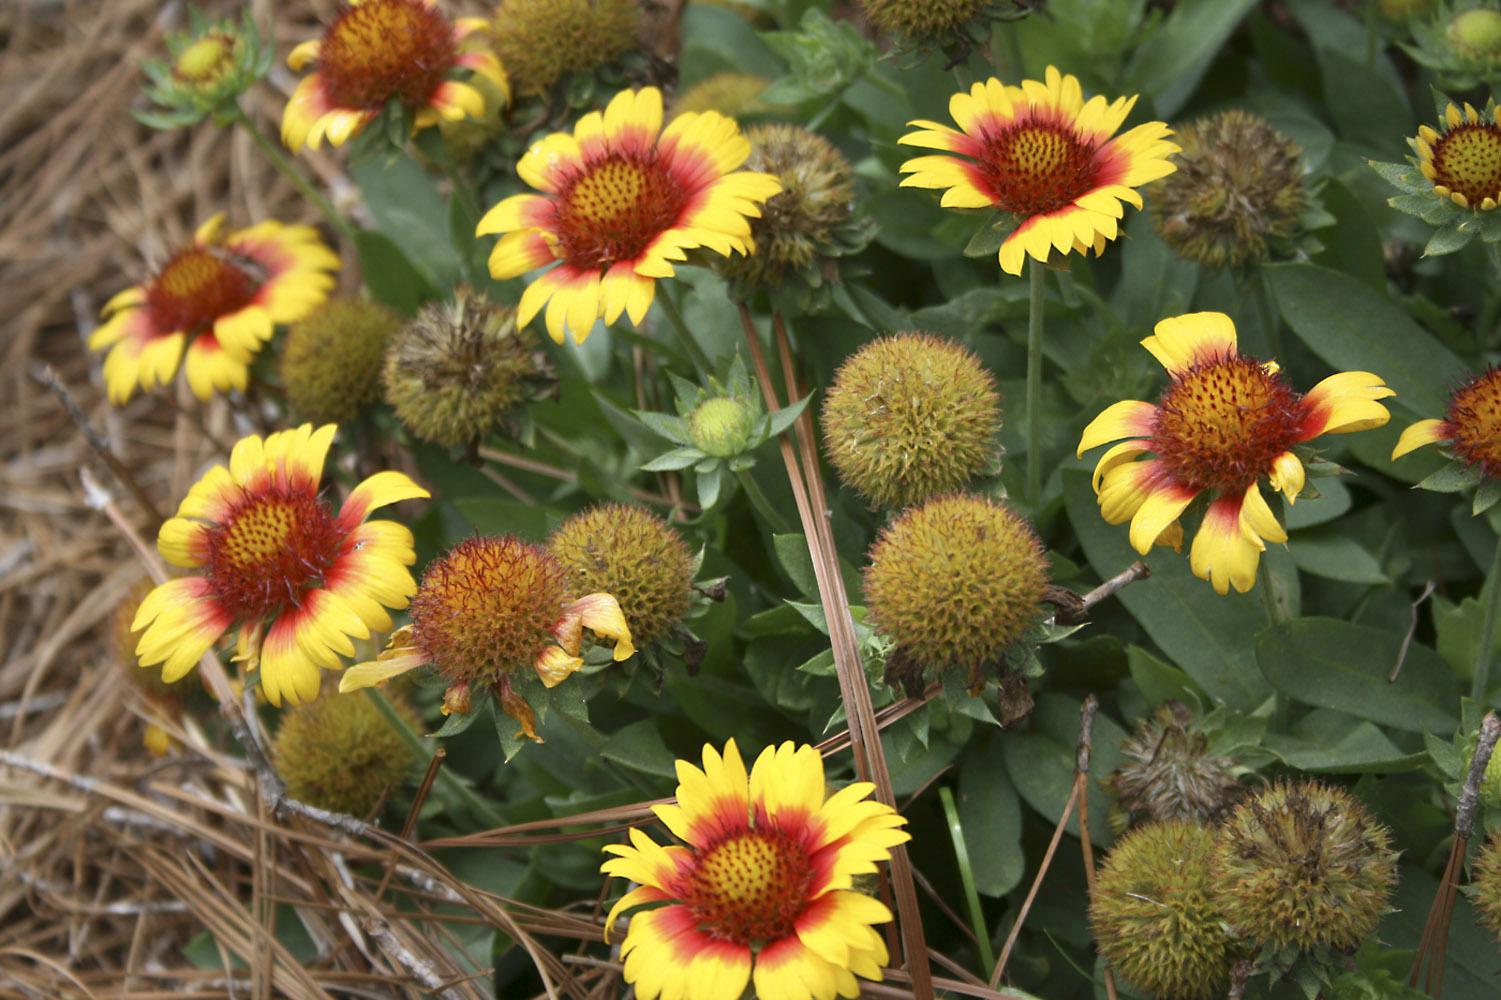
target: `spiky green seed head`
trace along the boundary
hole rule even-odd
[[[1484,63],[1494,62],[1501,57],[1501,11],[1487,8],[1473,8],[1457,13],[1450,21],[1447,28],[1447,36],[1456,51],[1468,59]]]
[[[814,268],[810,283],[816,285],[835,279],[835,259],[848,251],[839,243],[836,232],[852,215],[854,196],[853,171],[845,157],[823,137],[797,125],[771,124],[751,126],[744,134],[752,147],[744,169],[775,175],[782,185],[781,191],[763,204],[760,217],[751,220],[753,252],[715,261],[723,274],[743,289],[780,287],[792,274]]]
[[[504,423],[515,408],[538,395],[551,376],[544,358],[536,351],[534,336],[526,329],[517,327],[514,308],[492,304],[484,296],[461,287],[452,301],[428,304],[394,338],[386,354],[382,376],[385,397],[402,423],[418,438],[449,447],[466,445],[485,436],[498,424]]]
[[[1278,782],[1245,799],[1222,824],[1215,860],[1215,875],[1220,904],[1232,931],[1259,946],[1353,949],[1372,933],[1388,907],[1398,873],[1389,830],[1343,789],[1313,781]]]
[[[724,396],[708,398],[694,408],[688,419],[689,435],[695,447],[709,455],[724,458],[732,457],[744,451],[751,441],[757,415],[754,409],[743,401],[733,397]]]
[[[962,30],[981,13],[988,0],[860,0],[861,6],[871,24],[884,34],[901,36],[918,42],[928,42],[940,40]]]
[[[1501,832],[1490,838],[1477,854],[1473,867],[1469,895],[1481,921],[1497,938],[1501,940]]]
[[[739,119],[768,112],[774,107],[761,100],[759,95],[772,83],[769,79],[760,75],[730,72],[720,72],[707,77],[679,93],[672,105],[671,112],[674,117],[687,113],[714,111],[732,118]]]
[[[1119,975],[1163,1000],[1206,1000],[1226,994],[1232,947],[1215,896],[1212,868],[1216,839],[1211,829],[1197,823],[1174,820],[1145,825],[1129,833],[1113,848],[1099,871],[1090,904],[1090,921],[1098,949]]]
[[[826,396],[822,412],[822,426],[831,461],[841,478],[877,508],[901,508],[961,487],[992,465],[998,453],[997,437],[1001,424],[1000,398],[992,378],[972,351],[952,341],[925,333],[902,333],[869,342],[842,364]]]
[[[493,46],[517,94],[542,95],[566,77],[605,66],[636,46],[640,17],[637,0],[503,0],[496,9],[492,23]]]
[[[636,646],[645,647],[668,635],[682,621],[691,604],[695,559],[680,535],[668,523],[643,507],[620,504],[603,504],[570,517],[554,531],[546,544],[564,568],[571,591],[579,595],[599,592],[610,593],[618,600]]]
[[[1232,758],[1210,754],[1208,737],[1196,727],[1192,714],[1180,703],[1170,702],[1159,707],[1152,717],[1141,720],[1135,732],[1121,744],[1123,762],[1106,782],[1106,787],[1115,797],[1124,821],[1131,825],[1172,820],[1214,823],[1243,793]]]
[[[864,577],[864,590],[872,622],[909,657],[927,669],[955,666],[972,669],[996,659],[1025,636],[1040,619],[1040,604],[1049,581],[1045,550],[1029,523],[1002,504],[979,496],[954,495],[936,498],[904,513],[885,529],[872,548]]]
[[[1276,247],[1296,234],[1306,200],[1301,181],[1302,171],[1300,148],[1259,116],[1240,110],[1228,110],[1204,118],[1180,130],[1176,138],[1182,150],[1175,158],[1178,170],[1154,185],[1149,203],[1160,235],[1174,252],[1187,259],[1215,268],[1238,267],[1268,259]]]
[[[342,695],[327,690],[314,701],[284,713],[272,747],[273,761],[291,796],[316,807],[357,816],[366,816],[387,788],[405,778],[415,758],[407,743],[362,691]],[[385,695],[412,728],[421,727],[415,712],[405,698],[388,689]]]
[[[382,361],[389,342],[402,326],[402,319],[391,310],[375,302],[357,299],[333,298],[289,328],[280,364],[280,375],[288,403],[296,414],[319,423],[342,423],[354,419],[365,407],[379,399]]]

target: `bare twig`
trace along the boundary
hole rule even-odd
[[[1078,805],[1081,848],[1088,892],[1090,899],[1094,897],[1096,876],[1091,835],[1088,824],[1088,784],[1091,761],[1093,728],[1099,705],[1098,699],[1092,692],[1085,699],[1081,708],[1080,729],[1076,750],[1075,792]],[[1107,963],[1104,970],[1105,986],[1109,1000],[1117,1000],[1117,992],[1112,970]],[[1133,566],[1145,566],[1138,562]]]
[[[1150,570],[1145,562],[1139,560],[1134,562],[1124,570],[1097,586],[1082,597],[1082,604],[1086,612],[1105,599],[1112,596],[1129,584],[1151,576]]]

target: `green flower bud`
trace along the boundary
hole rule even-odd
[[[168,129],[193,124],[212,113],[226,116],[235,112],[237,99],[268,72],[274,51],[264,44],[247,10],[240,24],[228,21],[208,22],[197,10],[190,11],[191,27],[188,32],[168,35],[165,40],[170,59],[147,61],[142,68],[149,81],[143,90],[156,107],[135,116],[150,127]]]
[[[1494,62],[1501,58],[1501,11],[1485,8],[1474,8],[1457,13],[1449,22],[1446,35],[1456,51],[1468,59],[1488,63]]]
[[[751,442],[757,415],[755,409],[743,401],[732,397],[723,396],[706,399],[693,410],[688,419],[690,436],[695,447],[709,455],[721,458],[733,457],[744,451]]]

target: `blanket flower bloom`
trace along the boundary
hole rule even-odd
[[[1263,363],[1238,353],[1234,323],[1223,313],[1203,312],[1163,319],[1141,344],[1165,367],[1172,380],[1156,404],[1129,400],[1109,406],[1084,429],[1077,454],[1118,439],[1129,438],[1104,452],[1094,471],[1093,481],[1104,520],[1115,525],[1130,520],[1130,542],[1139,553],[1146,554],[1155,542],[1180,547],[1183,535],[1179,517],[1197,496],[1208,493],[1211,501],[1190,552],[1192,571],[1224,595],[1232,584],[1241,593],[1252,588],[1266,540],[1282,543],[1288,538],[1259,489],[1262,476],[1294,503],[1305,483],[1305,468],[1293,448],[1322,434],[1353,432],[1385,425],[1391,414],[1376,400],[1395,395],[1376,374],[1349,371],[1330,376],[1302,396],[1286,384],[1275,363]]]
[[[223,236],[223,214],[219,213],[199,227],[191,244],[175,252],[146,283],[129,288],[112,297],[103,308],[104,322],[89,336],[90,349],[109,349],[102,368],[108,396],[118,406],[128,401],[138,388],[145,390],[170,382],[181,364],[195,396],[206,400],[216,391],[245,388],[252,359],[271,335],[276,324],[299,321],[328,298],[340,261],[312,228],[267,221]]]
[[[160,529],[157,548],[169,564],[200,572],[160,584],[143,600],[132,622],[132,631],[145,630],[135,650],[143,667],[162,664],[164,682],[179,680],[232,627],[237,624],[237,658],[259,668],[262,691],[273,705],[307,703],[318,696],[321,669],[338,670],[341,656],[355,655],[350,637],[362,639],[393,624],[385,608],[404,608],[416,587],[408,568],[415,562],[413,535],[403,524],[366,518],[376,507],[430,495],[400,472],[382,471],[357,484],[336,513],[318,493],[324,461],[337,427],[305,424],[294,430],[242,438],[232,450],[229,466],[215,465],[191,488],[176,513]]]
[[[546,304],[545,323],[551,338],[562,344],[566,328],[581,343],[599,317],[612,324],[624,313],[638,325],[653,302],[656,278],[671,278],[689,249],[704,247],[726,257],[753,251],[749,219],[761,216],[761,204],[782,189],[774,176],[740,169],[752,150],[735,121],[715,112],[679,114],[663,129],[662,95],[656,87],[619,91],[603,112],[590,112],[577,122],[572,133],[556,132],[536,142],[517,164],[518,176],[538,193],[520,193],[498,202],[478,223],[476,235],[504,234],[489,256],[490,275],[502,281],[556,263],[529,283],[518,304],[518,323],[526,326]]]
[[[1456,458],[1467,466],[1479,470],[1483,479],[1501,479],[1501,368],[1494,367],[1474,377],[1452,393],[1444,419],[1426,419],[1415,422],[1403,431],[1392,455],[1394,460],[1426,445],[1442,442],[1450,448]]]
[[[676,803],[653,807],[660,821],[687,846],[661,846],[634,828],[630,845],[607,845],[602,872],[637,884],[612,907],[606,922],[607,939],[621,913],[646,903],[668,904],[633,914],[621,949],[625,977],[642,1000],[687,996],[699,1000],[739,1000],[750,982],[760,1000],[806,1000],[860,995],[856,975],[878,981],[888,954],[875,925],[892,920],[887,906],[852,889],[853,876],[874,873],[893,847],[911,838],[902,828],[906,820],[887,805],[868,799],[874,785],[855,782],[826,797],[822,760],[815,748],[788,743],[764,749],[748,773],[733,739],[721,754],[705,745],[702,770],[680,759]]]
[[[295,152],[306,146],[317,149],[325,138],[338,147],[368,124],[393,100],[415,111],[414,127],[420,129],[441,122],[484,117],[486,106],[481,89],[453,77],[464,70],[491,82],[509,100],[507,76],[486,42],[487,22],[479,18],[463,18],[453,21],[435,7],[435,0],[349,0],[319,38],[301,43],[288,56],[288,65],[295,72],[316,61],[316,70],[301,81],[285,108],[282,124],[282,142]]]
[[[1488,211],[1495,209],[1501,197],[1501,127],[1496,123],[1494,107],[1487,107],[1483,113],[1466,102],[1462,108],[1451,103],[1447,106],[1442,132],[1422,124],[1413,145],[1418,154],[1418,167],[1422,174],[1433,186],[1434,193],[1448,199],[1461,208]]]
[[[394,633],[386,650],[374,661],[354,665],[341,677],[340,692],[374,686],[415,668],[430,664],[451,683],[443,711],[468,711],[471,687],[491,688],[528,738],[537,740],[531,707],[512,687],[512,676],[523,670],[533,671],[545,687],[552,689],[585,665],[581,655],[584,629],[614,641],[613,660],[624,661],[636,653],[631,633],[617,599],[609,593],[594,593],[575,599],[570,595],[566,568],[546,549],[510,535],[467,538],[427,568],[412,605],[412,623]]]
[[[994,77],[950,98],[949,111],[959,129],[935,121],[917,120],[908,123],[918,129],[898,139],[901,144],[939,150],[945,155],[923,155],[901,164],[902,186],[944,190],[941,205],[952,208],[995,208],[1011,214],[1018,224],[999,248],[999,264],[1006,273],[1020,275],[1026,255],[1044,264],[1052,252],[1102,253],[1106,243],[1118,237],[1123,201],[1140,209],[1144,202],[1136,189],[1177,169],[1169,157],[1180,148],[1167,139],[1173,133],[1164,122],[1148,122],[1115,136],[1137,100],[1135,96],[1108,101],[1101,95],[1085,101],[1078,79],[1049,66],[1042,81],[1025,79],[1020,86],[1007,86]]]

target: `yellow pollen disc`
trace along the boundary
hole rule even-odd
[[[188,298],[216,285],[224,270],[225,264],[212,254],[201,251],[191,251],[178,256],[158,275],[157,284],[162,291],[179,298]]]
[[[262,501],[239,512],[228,526],[220,547],[221,556],[234,567],[248,567],[262,564],[282,551],[294,525],[295,515],[290,507],[274,500]]]
[[[783,867],[781,854],[772,843],[757,837],[745,837],[727,842],[708,854],[700,863],[699,873],[703,886],[719,896],[722,902],[739,905],[748,909],[759,909],[765,905]]]
[[[1070,163],[1077,144],[1055,129],[1033,128],[1023,128],[1015,133],[1010,141],[1008,151],[1016,168],[1034,177],[1042,177],[1055,173]]]
[[[181,79],[194,82],[205,82],[222,73],[232,54],[232,44],[222,35],[210,34],[192,43],[178,56],[174,68],[175,74]]]
[[[1432,153],[1436,184],[1463,195],[1470,205],[1478,205],[1487,198],[1501,199],[1501,128],[1489,123],[1459,125],[1445,133],[1434,146]]]
[[[569,206],[578,218],[590,222],[607,222],[620,218],[635,207],[646,184],[646,177],[638,166],[618,160],[611,160],[598,166],[577,181],[569,194]]]

